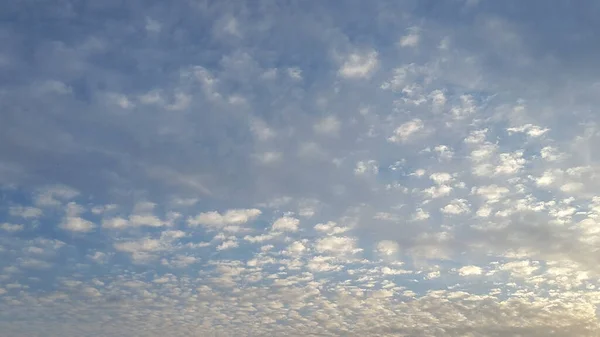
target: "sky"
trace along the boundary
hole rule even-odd
[[[0,1],[0,337],[315,336],[498,337],[600,336],[600,114],[599,1],[491,0],[396,1],[154,0]]]

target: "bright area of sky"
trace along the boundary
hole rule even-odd
[[[222,336],[498,336],[600,336],[600,259],[600,81],[598,1],[489,0],[401,1],[261,1],[28,0],[0,2],[0,337]]]

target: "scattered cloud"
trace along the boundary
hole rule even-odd
[[[226,213],[221,214],[215,211],[205,212],[198,214],[197,216],[188,218],[187,222],[189,226],[196,226],[201,225],[210,228],[218,228],[230,225],[239,225],[244,224],[258,217],[262,212],[258,209],[234,209],[224,212]]]
[[[418,119],[414,119],[401,125],[395,129],[393,135],[388,138],[388,141],[395,143],[404,142],[408,141],[410,138],[412,136],[423,130],[425,126],[422,120]]]
[[[1,122],[0,127],[0,330],[3,336],[255,336],[600,336],[598,247],[600,243],[600,158],[595,147],[600,139],[597,51],[592,34],[599,24],[586,18],[598,10],[589,2],[542,13],[538,2],[522,2],[518,15],[504,2],[461,0],[440,3],[426,9],[400,1],[377,0],[356,6],[318,2],[257,6],[249,1],[152,3],[107,1],[90,6],[73,6],[70,2],[0,5],[0,11],[14,18],[0,25]]]
[[[368,51],[370,52],[358,53],[353,53],[348,56],[340,68],[338,72],[339,75],[344,78],[365,78],[371,75],[375,71],[378,64],[378,55],[376,51]]]

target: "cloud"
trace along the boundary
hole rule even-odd
[[[467,266],[461,267],[458,271],[459,275],[464,276],[468,276],[481,275],[483,272],[482,268],[472,265]]]
[[[334,116],[329,116],[324,118],[318,122],[313,127],[316,133],[324,135],[334,136],[338,135],[340,128],[340,121]]]
[[[233,209],[225,212],[226,213],[221,214],[215,211],[201,213],[194,217],[188,218],[187,222],[189,226],[196,226],[201,225],[210,228],[218,228],[230,225],[239,225],[244,224],[258,217],[262,212],[258,209]]]
[[[20,217],[26,219],[31,219],[38,218],[42,216],[43,212],[41,209],[33,207],[14,206],[9,208],[9,213],[11,216]]]
[[[58,206],[62,204],[62,202],[72,199],[78,195],[79,195],[79,192],[67,186],[56,185],[54,186],[48,186],[40,189],[37,195],[35,204],[40,207]]]
[[[300,220],[292,217],[285,216],[276,220],[272,225],[272,230],[274,231],[287,232],[294,232],[298,230],[298,226],[300,222]]]
[[[5,230],[3,231],[14,233],[14,232],[18,232],[24,230],[24,225],[20,224],[3,223],[0,225],[0,229]]]
[[[375,71],[378,64],[378,53],[373,50],[368,52],[358,53],[353,53],[348,55],[346,59],[338,71],[338,73],[341,77],[350,79],[357,78],[364,78],[368,77]]]
[[[404,142],[408,141],[412,136],[423,130],[425,126],[422,120],[418,119],[414,119],[401,125],[395,129],[393,135],[388,138],[388,141],[395,143]]]
[[[131,253],[146,252],[150,252],[159,251],[165,249],[165,248],[161,241],[156,239],[141,239],[143,240],[135,241],[123,242],[115,243],[114,247],[117,251]]]
[[[358,161],[354,170],[355,175],[374,175],[378,174],[379,170],[379,169],[377,161],[373,160],[369,160],[365,161]]]
[[[467,200],[463,199],[454,199],[448,204],[442,208],[441,207],[441,212],[448,215],[458,215],[468,213],[470,212],[470,208],[467,202]]]
[[[68,231],[86,233],[92,231],[97,226],[89,220],[84,219],[80,217],[66,217],[60,227],[61,228]]]
[[[381,254],[385,256],[389,256],[398,253],[398,252],[400,248],[398,244],[398,243],[388,240],[383,240],[377,243],[377,245],[376,250]]]
[[[337,255],[354,254],[362,250],[356,247],[356,239],[349,237],[332,236],[328,236],[318,240],[315,245],[315,250],[321,254],[328,253],[333,255]]]
[[[218,246],[216,248],[217,251],[220,251],[235,248],[239,246],[238,242],[234,240],[229,240],[225,241]]]
[[[506,2],[443,1],[426,10],[409,2],[376,0],[355,5],[320,2],[255,6],[251,1],[152,3],[105,1],[87,7],[36,1],[36,6],[0,5],[13,18],[0,26],[2,87],[0,137],[0,331],[7,336],[188,336],[196,334],[222,336],[598,336],[600,213],[598,88],[598,49],[590,32],[599,31],[591,1],[561,7],[559,11],[540,11],[541,1],[523,2],[516,14]]]
[[[521,126],[517,127],[508,128],[507,130],[509,134],[516,133],[525,133],[530,137],[535,137],[533,138],[539,137],[550,131],[550,130],[546,128],[542,128],[538,126],[530,124],[526,124]]]

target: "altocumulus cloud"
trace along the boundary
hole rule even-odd
[[[459,0],[431,2],[378,0],[335,3],[320,2],[184,1],[67,1],[1,2],[0,62],[0,336],[424,336],[598,336],[600,214],[599,85],[598,47],[593,33],[599,30],[597,1],[519,1]]]

